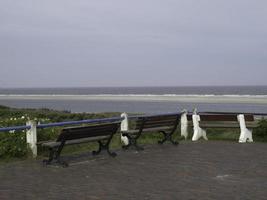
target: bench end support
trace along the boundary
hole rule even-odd
[[[252,133],[252,131],[246,128],[245,118],[243,114],[239,114],[237,117],[238,121],[240,125],[240,129],[241,133],[240,131],[239,143],[253,142]]]
[[[194,129],[194,133],[192,139],[192,141],[196,141],[202,137],[206,140],[208,140],[207,136],[206,135],[206,131],[199,126],[200,116],[196,114],[193,114],[192,117]]]

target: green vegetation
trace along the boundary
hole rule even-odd
[[[48,123],[89,119],[116,117],[120,116],[120,113],[72,113],[68,111],[58,111],[45,108],[41,109],[19,109],[0,106],[0,127],[25,125],[28,120],[34,120],[38,123],[42,123],[43,124]],[[22,131],[18,131],[0,132],[0,160],[8,160],[16,158],[25,158],[30,155],[26,143],[26,134],[24,130]],[[47,149],[42,148],[40,144],[43,141],[54,140],[57,136],[63,127],[54,127],[52,128],[38,129],[38,155],[41,157],[48,154]],[[237,141],[239,137],[239,129],[217,129],[207,129],[207,135],[210,140],[228,140]],[[259,123],[259,127],[253,130],[253,137],[254,141],[267,142],[267,121],[262,119]],[[87,144],[76,145],[64,147],[63,153],[71,154],[84,151],[90,151],[97,148],[97,143],[89,143]],[[162,135],[156,133],[154,134],[146,134],[142,135],[139,141],[142,144],[155,144],[157,141],[162,139]],[[121,146],[119,133],[117,133],[113,139],[111,145],[112,148],[120,148]],[[180,136],[180,131],[178,128],[174,135],[174,139],[177,140],[183,139]],[[189,132],[189,138],[192,138],[192,129]],[[134,126],[134,123],[130,122],[130,127]]]
[[[42,123],[43,124],[56,122],[71,121],[75,121],[87,119],[94,119],[103,118],[116,117],[120,116],[120,113],[72,113],[68,111],[61,111],[51,110],[46,108],[38,109],[19,109],[0,106],[0,127],[4,127],[25,125],[28,120],[34,120],[38,123]],[[13,158],[15,157],[19,158],[23,158],[27,157],[29,151],[27,147],[26,140],[26,136],[25,129],[21,131],[0,132],[0,158],[5,159]],[[43,141],[54,140],[57,136],[63,127],[54,127],[52,128],[38,129],[38,143]],[[45,150],[39,145],[38,149],[38,153],[42,155]],[[96,145],[90,145],[94,147]]]
[[[254,128],[253,136],[255,141],[267,142],[267,120],[262,120],[259,122],[259,126],[255,129]]]

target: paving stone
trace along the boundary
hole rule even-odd
[[[263,143],[239,144],[234,142],[220,141],[202,141],[198,142],[182,142],[177,147],[170,144],[162,145],[145,145],[145,150],[138,152],[131,150],[127,151],[121,150],[117,150],[118,155],[115,159],[104,154],[94,157],[90,154],[86,153],[73,156],[62,157],[70,163],[70,167],[66,168],[54,166],[42,167],[42,160],[29,160],[4,164],[0,165],[0,199],[75,199],[90,199],[94,200],[103,199],[162,199],[166,200],[171,199],[261,199],[267,199],[267,144]]]

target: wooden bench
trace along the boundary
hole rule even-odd
[[[172,136],[176,129],[179,123],[180,119],[180,114],[167,114],[165,115],[161,115],[141,116],[136,118],[135,121],[136,122],[135,126],[132,130],[122,131],[122,136],[126,136],[127,137],[129,142],[128,145],[124,145],[123,148],[126,149],[131,146],[133,145],[137,150],[143,150],[143,148],[137,145],[137,141],[141,134],[145,133],[149,133],[158,132],[163,134],[164,135],[164,139],[160,141],[158,141],[159,144],[163,144],[164,142],[169,141],[173,144],[177,146],[178,142],[172,140]]]
[[[120,122],[114,122],[112,123],[96,124],[88,126],[72,127],[64,128],[59,135],[56,141],[48,142],[43,143],[42,146],[48,147],[50,151],[49,158],[48,160],[42,160],[45,165],[51,164],[53,161],[64,166],[69,166],[66,162],[61,161],[60,156],[62,150],[65,145],[71,145],[97,141],[99,145],[99,149],[96,151],[92,151],[93,155],[96,155],[100,153],[102,149],[106,149],[110,156],[115,157],[117,153],[113,152],[110,152],[109,145],[113,136],[117,131],[120,125]]]
[[[201,114],[200,112],[199,116],[200,116],[199,126],[204,129],[207,128],[240,128],[240,125],[237,119],[237,115],[239,114]],[[247,128],[252,128],[250,129],[257,127],[257,123],[254,119],[254,116],[251,114],[245,114],[244,117],[245,117],[246,125]],[[187,117],[189,123],[188,124],[189,126],[193,126],[192,119],[192,114],[188,114]]]
[[[191,114],[187,115],[188,125],[194,128],[194,132],[193,135],[192,140],[195,141],[202,137],[207,140],[206,131],[203,129],[214,128],[240,128],[240,133],[239,142],[251,142],[253,141],[252,136],[252,131],[248,129],[252,129],[256,127],[257,127],[257,122],[258,121],[254,120],[254,114],[239,114],[235,113],[227,114],[222,114],[200,113],[199,115],[194,118],[196,122],[193,122],[193,115]]]

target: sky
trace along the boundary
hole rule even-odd
[[[144,86],[195,86],[206,85],[210,86],[225,85],[267,85],[267,0],[136,0],[32,0],[0,0],[0,87],[61,87]]]

